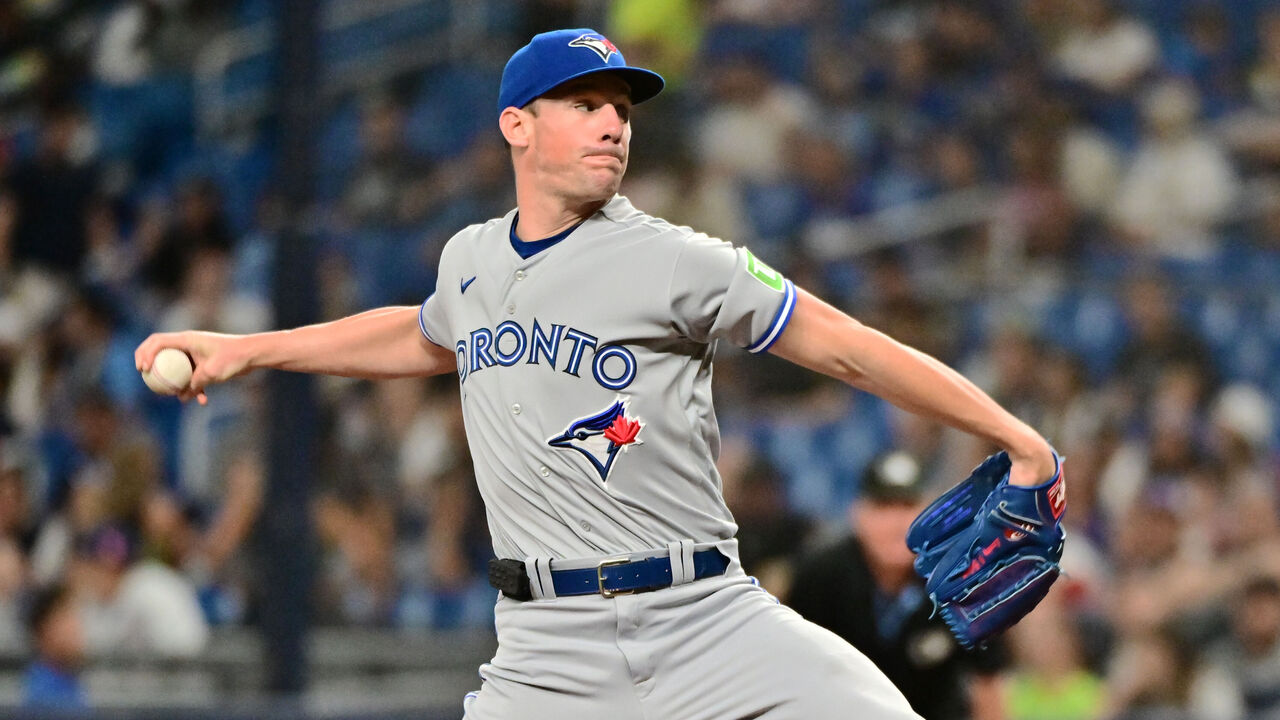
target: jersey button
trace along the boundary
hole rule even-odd
[[[509,314],[514,314],[516,308],[514,304],[508,304],[506,307],[506,312]]]
[[[516,281],[520,281],[526,278],[526,273],[522,270],[520,270],[515,273],[514,277]]]
[[[545,466],[541,466],[539,470],[539,474],[544,478],[549,477],[550,473],[549,469]]]
[[[519,415],[522,411],[521,405],[517,403],[518,404],[513,404],[512,409],[512,414]]]

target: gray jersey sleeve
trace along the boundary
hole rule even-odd
[[[446,314],[442,306],[443,302],[434,292],[421,305],[418,312],[419,327],[424,336],[433,343],[448,348],[447,338],[451,337],[446,324]]]
[[[454,336],[449,321],[451,314],[447,305],[449,295],[447,286],[442,289],[441,283],[446,282],[445,278],[453,278],[458,276],[456,256],[459,246],[473,240],[482,227],[473,224],[454,235],[443,248],[437,274],[437,288],[419,307],[418,315],[419,327],[424,336],[434,344],[453,350],[452,344]]]
[[[764,352],[776,341],[789,321],[795,305],[796,291],[791,282],[757,258],[749,250],[700,234],[690,238],[677,258],[671,278],[669,294],[673,318],[679,331],[698,342],[708,342],[723,338],[752,352]]]

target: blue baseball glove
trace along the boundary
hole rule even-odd
[[[1041,601],[1058,575],[1065,534],[1060,522],[1065,510],[1065,489],[1060,460],[1054,478],[1033,488],[1009,485],[1010,460],[1004,451],[988,458],[973,471],[970,476],[934,501],[914,519],[906,537],[909,548],[917,554],[915,569],[926,581],[926,589],[942,617],[963,646],[972,647],[1015,624]]]

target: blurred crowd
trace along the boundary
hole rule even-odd
[[[1070,505],[1065,581],[1012,636],[1012,719],[1167,716],[1230,720],[1280,711],[1280,535],[1273,394],[1280,390],[1280,94],[1280,10],[1264,0],[613,0],[489,0],[466,3],[420,0],[366,17],[355,40],[327,24],[321,88],[340,85],[338,68],[362,67],[380,80],[323,94],[314,203],[303,226],[319,249],[320,316],[328,319],[384,303],[417,304],[433,290],[439,248],[461,226],[503,213],[514,204],[507,153],[491,123],[502,61],[534,32],[555,27],[598,26],[635,62],[664,73],[669,90],[635,112],[631,169],[622,191],[644,210],[742,244],[854,316],[954,365],[1047,435],[1067,458]],[[278,140],[272,114],[231,105],[230,121],[206,127],[200,73],[217,40],[236,28],[271,26],[272,0],[24,0],[0,4],[0,650],[29,647],[26,607],[52,587],[78,604],[86,654],[120,651],[198,657],[216,626],[251,624],[268,582],[257,575],[254,527],[265,485],[263,377],[247,376],[215,390],[205,408],[150,395],[133,368],[132,349],[149,331],[191,328],[243,333],[272,327],[273,243],[287,220],[274,189]],[[322,449],[311,512],[321,547],[317,622],[407,628],[489,627],[493,594],[482,574],[490,550],[451,377],[378,383],[321,381]],[[723,350],[717,358],[717,408],[725,435],[721,474],[741,530],[744,565],[782,596],[798,554],[841,533],[863,469],[888,447],[917,456],[939,489],[965,475],[990,449],[778,360]],[[366,51],[412,21],[438,28],[447,53],[389,74]],[[226,71],[224,101],[247,89],[271,93],[270,76]],[[325,0],[327,18],[353,3]]]

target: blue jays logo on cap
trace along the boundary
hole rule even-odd
[[[568,43],[570,47],[582,47],[590,49],[597,53],[603,61],[607,62],[614,53],[618,52],[617,47],[605,37],[594,34],[585,34]]]
[[[631,103],[637,104],[658,94],[664,87],[664,79],[653,71],[628,65],[621,51],[602,34],[587,28],[554,31],[537,35],[525,46],[513,54],[505,66],[499,91],[498,108],[499,114],[508,107],[522,108],[535,99],[567,81],[597,72],[609,72],[617,75],[629,84]]]
[[[632,445],[644,444],[637,436],[646,423],[628,415],[629,398],[619,395],[613,404],[601,412],[573,421],[563,433],[548,440],[550,446],[576,450],[589,459],[603,481],[607,480],[619,450],[625,451]]]

